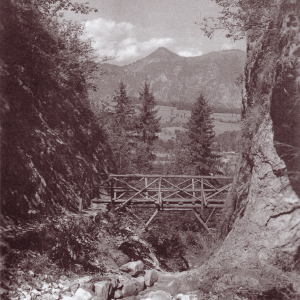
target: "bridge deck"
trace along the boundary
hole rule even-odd
[[[148,226],[157,213],[164,210],[193,210],[196,217],[203,226],[209,231],[206,223],[197,212],[197,208],[203,210],[207,208],[213,208],[213,212],[218,208],[222,208],[224,204],[227,192],[231,186],[232,177],[218,176],[201,176],[179,175],[149,175],[137,174],[115,175],[111,174],[106,182],[106,187],[104,188],[110,196],[102,199],[93,200],[94,203],[111,204],[116,211],[127,205],[139,208],[156,208],[155,212],[151,217],[146,224]]]

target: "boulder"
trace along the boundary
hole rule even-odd
[[[145,280],[145,285],[148,287],[152,286],[158,279],[158,272],[155,270],[147,270],[146,269],[144,278]]]
[[[3,296],[8,294],[8,290],[5,289],[0,287],[0,298],[4,297]]]
[[[139,292],[143,290],[144,290],[145,286],[145,281],[144,277],[140,276],[142,277],[138,277],[133,280],[136,282],[136,283],[138,291]]]
[[[123,283],[122,292],[123,297],[133,296],[138,294],[138,287],[135,280],[131,280],[133,281]]]
[[[117,288],[119,281],[119,279],[117,275],[112,275],[110,276],[97,276],[96,278],[96,282],[109,281],[111,284],[111,288],[115,289],[116,288]]]
[[[92,299],[95,295],[95,294],[92,290],[85,288],[81,288],[81,287],[77,289],[73,298],[73,300],[88,300]]]
[[[172,295],[176,295],[179,291],[180,286],[178,282],[175,280],[170,282],[169,282],[166,287],[166,291],[170,294]]]
[[[101,299],[102,300],[107,300],[109,296],[111,290],[111,286],[112,286],[111,282],[107,280],[108,281],[103,281],[97,282],[94,284],[95,288],[95,292],[96,296],[100,297]]]
[[[115,290],[113,297],[113,299],[119,299],[123,297],[123,295],[122,290],[118,289],[119,290]]]
[[[80,287],[89,289],[93,291],[95,290],[94,284],[91,282],[87,282],[80,284]]]
[[[173,298],[176,300],[190,300],[190,296],[189,295],[185,295],[181,293],[179,294],[178,294]]]
[[[146,298],[144,298],[140,300],[172,300],[172,296],[168,293],[167,292],[158,290],[159,291],[153,291],[149,293],[144,296]]]
[[[139,260],[139,261],[130,262],[125,264],[120,267],[120,270],[129,274],[132,276],[135,276],[142,272],[144,268],[144,266],[143,262]]]

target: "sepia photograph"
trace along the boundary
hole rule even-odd
[[[0,170],[0,300],[300,300],[300,0],[1,0],[0,5]]]

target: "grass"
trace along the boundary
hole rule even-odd
[[[178,110],[174,107],[164,106],[157,106],[158,112],[157,116],[161,118],[162,130],[159,136],[159,138],[165,141],[169,139],[176,139],[175,131],[178,130],[182,131],[187,130],[182,126],[187,123],[191,115],[191,111],[187,110]],[[224,113],[213,113],[212,115],[214,126],[215,133],[218,135],[226,131],[237,131],[241,129],[241,125],[240,120],[241,119],[240,114]]]

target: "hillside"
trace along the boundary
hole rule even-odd
[[[112,95],[116,89],[119,81],[123,80],[127,85],[128,94],[133,97],[138,97],[141,84],[143,80],[147,79],[150,81],[156,100],[161,104],[178,104],[193,103],[202,91],[215,111],[240,111],[241,107],[241,88],[236,85],[236,80],[243,71],[246,56],[244,52],[239,50],[232,50],[209,53],[201,56],[193,57],[182,57],[172,52],[165,48],[161,47],[148,56],[131,64],[121,67],[106,63],[101,64],[100,70],[105,73],[96,83],[98,90],[92,97],[99,98]]]

